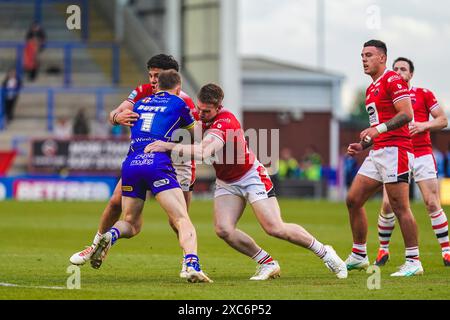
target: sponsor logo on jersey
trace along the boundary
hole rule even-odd
[[[128,99],[133,100],[135,99],[137,95],[137,91],[135,90],[133,90],[130,94],[128,98]]]
[[[394,95],[396,95],[400,93],[407,92],[407,89],[403,89],[405,88],[402,89],[395,92],[394,91]],[[400,87],[401,89],[401,86]]]
[[[231,119],[227,118],[221,118],[223,119],[219,119],[214,122],[214,124],[221,122],[231,123]]]
[[[401,84],[397,84],[397,87],[400,89],[402,89],[403,86]]]
[[[379,92],[379,89],[376,89],[374,93],[374,96],[377,96]]]
[[[167,107],[157,106],[150,106],[141,105],[136,109],[139,111],[143,110],[142,111],[159,112],[166,112],[164,111],[168,108]]]
[[[133,191],[133,187],[131,186],[124,186],[123,184],[122,189],[122,191],[128,192],[132,192]]]
[[[143,103],[148,103],[153,99],[151,97],[147,97],[143,99],[142,102]]]
[[[153,184],[153,186],[157,188],[160,187],[165,186],[163,185],[167,185],[171,182],[167,179],[160,179],[162,180],[155,181]]]
[[[392,82],[396,80],[401,80],[400,76],[398,75],[392,75],[394,76],[389,77],[387,81],[388,83]]]
[[[374,104],[373,102],[367,105],[366,104],[366,109],[369,115],[369,121],[371,126],[379,124],[379,118],[375,103]]]

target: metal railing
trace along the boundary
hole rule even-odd
[[[32,87],[28,88],[23,88],[20,94],[32,94],[41,93],[46,94],[47,100],[46,116],[47,126],[47,132],[53,132],[55,119],[55,96],[59,94],[95,95],[96,115],[96,120],[101,120],[101,117],[105,109],[104,101],[105,95],[118,94],[124,94],[130,91],[126,89],[114,87],[93,87],[77,88],[55,87]],[[3,101],[3,90],[0,90],[0,132],[5,128],[4,120],[5,116]],[[117,105],[123,101],[122,99]]]
[[[27,4],[33,5],[34,9],[33,14],[33,20],[38,23],[42,25],[43,17],[43,5],[46,3],[66,3],[69,5],[76,4],[81,6],[81,38],[85,41],[89,39],[89,11],[88,0],[35,0],[0,0],[0,4],[1,3]]]
[[[64,50],[63,60],[64,66],[63,85],[67,87],[72,86],[72,51],[78,49],[110,49],[112,54],[111,65],[111,71],[112,69],[111,78],[112,84],[117,85],[120,81],[120,48],[118,44],[109,42],[91,42],[87,43],[81,42],[50,41],[45,44],[45,48],[62,49]],[[18,76],[22,78],[23,76],[23,53],[25,45],[25,42],[19,41],[0,41],[0,49],[16,49],[16,71]]]

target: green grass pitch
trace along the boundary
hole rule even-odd
[[[420,253],[425,272],[424,276],[407,278],[392,278],[388,275],[403,263],[404,249],[399,228],[395,229],[391,244],[391,261],[381,269],[381,290],[371,290],[367,289],[367,280],[370,275],[364,272],[351,271],[347,280],[339,280],[309,251],[265,234],[257,222],[251,210],[247,208],[238,226],[250,235],[281,264],[282,277],[277,279],[261,282],[253,282],[248,280],[255,271],[255,262],[233,250],[215,235],[213,226],[212,201],[192,201],[191,216],[197,229],[200,261],[204,270],[215,282],[211,284],[189,284],[178,277],[182,255],[175,235],[168,225],[166,215],[152,199],[144,208],[144,225],[140,234],[132,239],[122,239],[111,249],[106,260],[99,270],[94,270],[87,264],[81,268],[81,290],[42,288],[47,287],[66,287],[68,260],[71,254],[90,244],[105,203],[53,202],[0,202],[0,284],[0,299],[162,299],[166,300],[203,299],[295,300],[302,299],[449,299],[450,268],[443,266],[439,246],[430,225],[430,221],[421,202],[412,205],[419,227]],[[299,223],[322,242],[333,245],[339,255],[345,260],[351,249],[352,239],[345,205],[341,202],[333,203],[322,201],[279,200],[285,222]],[[369,232],[368,247],[370,262],[374,260],[378,243],[376,222],[380,201],[372,201],[366,207],[369,219]]]

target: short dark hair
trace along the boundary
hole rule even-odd
[[[413,62],[409,59],[404,57],[399,57],[396,59],[395,60],[392,65],[392,68],[394,68],[394,66],[397,62],[402,61],[407,62],[409,66],[410,72],[413,73],[414,71],[414,66]]]
[[[160,54],[159,54],[150,58],[147,63],[147,69],[156,68],[163,69],[161,70],[166,70],[173,69],[179,72],[179,65],[178,63],[172,55]]]
[[[176,71],[172,69],[168,70],[165,70],[160,73],[158,79],[158,88],[161,90],[171,90],[175,88],[179,85],[181,85],[181,78],[180,74]]]
[[[383,41],[379,40],[370,40],[366,42],[365,42],[363,46],[363,47],[367,47],[372,46],[382,50],[387,57],[387,47],[385,43]]]
[[[222,102],[224,98],[224,93],[220,86],[217,85],[212,83],[208,83],[210,84],[205,85],[202,87],[197,95],[197,98],[203,103],[208,104],[212,104],[217,106],[221,105]]]

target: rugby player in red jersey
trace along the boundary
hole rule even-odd
[[[441,108],[434,95],[430,90],[411,86],[411,82],[414,72],[414,65],[412,61],[403,57],[398,57],[393,64],[393,71],[397,72],[408,84],[411,99],[414,113],[414,119],[409,126],[412,139],[414,157],[413,176],[414,180],[418,185],[431,220],[431,225],[441,247],[443,261],[445,266],[450,266],[450,249],[448,231],[448,221],[440,202],[436,163],[433,155],[430,135],[430,131],[444,129],[448,123],[444,110]],[[383,266],[389,259],[389,243],[395,224],[395,215],[390,205],[386,194],[384,191],[382,208],[379,215],[378,222],[378,229],[380,246],[376,260],[374,265]],[[429,119],[431,114],[432,120]]]
[[[366,213],[364,207],[365,202],[384,185],[391,205],[398,219],[404,240],[406,261],[392,276],[410,276],[423,274],[423,268],[419,259],[418,235],[416,222],[410,208],[409,199],[409,184],[414,158],[408,124],[413,118],[413,111],[407,83],[396,73],[386,68],[387,52],[386,44],[379,40],[370,40],[364,44],[361,54],[364,72],[372,78],[373,82],[366,91],[366,109],[369,115],[370,127],[360,133],[361,142],[349,144],[347,154],[354,155],[373,145],[372,149],[359,170],[351,186],[346,199],[353,239],[353,246],[352,251],[346,261],[348,271],[368,268],[369,263],[366,246],[368,226]]]
[[[222,107],[224,94],[221,88],[214,84],[208,84],[202,87],[198,95],[198,103],[197,108],[204,132],[202,141],[198,144],[190,145],[158,141],[150,144],[146,147],[145,152],[163,152],[171,150],[173,154],[211,161],[216,172],[216,188],[214,196],[214,217],[216,234],[234,249],[251,258],[258,264],[256,273],[250,280],[265,280],[279,276],[280,272],[280,265],[247,234],[237,228],[237,224],[243,213],[247,200],[250,204],[257,219],[266,233],[272,236],[285,240],[313,251],[338,278],[347,278],[347,271],[344,261],[340,259],[332,247],[321,243],[311,235],[302,227],[296,224],[284,222],[281,217],[280,209],[275,195],[273,185],[264,166],[257,159],[253,153],[248,147],[240,123],[232,113]]]
[[[158,77],[161,71],[173,69],[179,72],[179,64],[172,56],[164,54],[159,54],[150,58],[147,64],[149,83],[137,86],[123,102],[115,109],[110,114],[110,122],[115,125],[119,124],[125,126],[133,126],[133,123],[138,119],[138,114],[132,111],[135,103],[144,98],[150,96],[157,91],[158,83]],[[82,265],[91,259],[91,256],[102,234],[108,231],[120,218],[122,211],[122,180],[120,179],[116,186],[112,196],[102,214],[97,232],[91,245],[85,249],[72,255],[70,259],[71,264]],[[188,210],[191,200],[193,187],[195,180],[195,162],[191,161],[188,163],[179,163],[173,164],[177,173],[177,179],[181,186]],[[198,116],[196,112],[195,105],[191,98],[186,93],[181,92],[180,96],[190,108],[195,119],[198,120]],[[180,277],[185,278],[187,276],[185,264],[183,262]],[[91,261],[92,268],[99,268],[101,264]],[[178,234],[174,224],[169,220],[172,229]],[[136,224],[135,228],[141,228]]]

